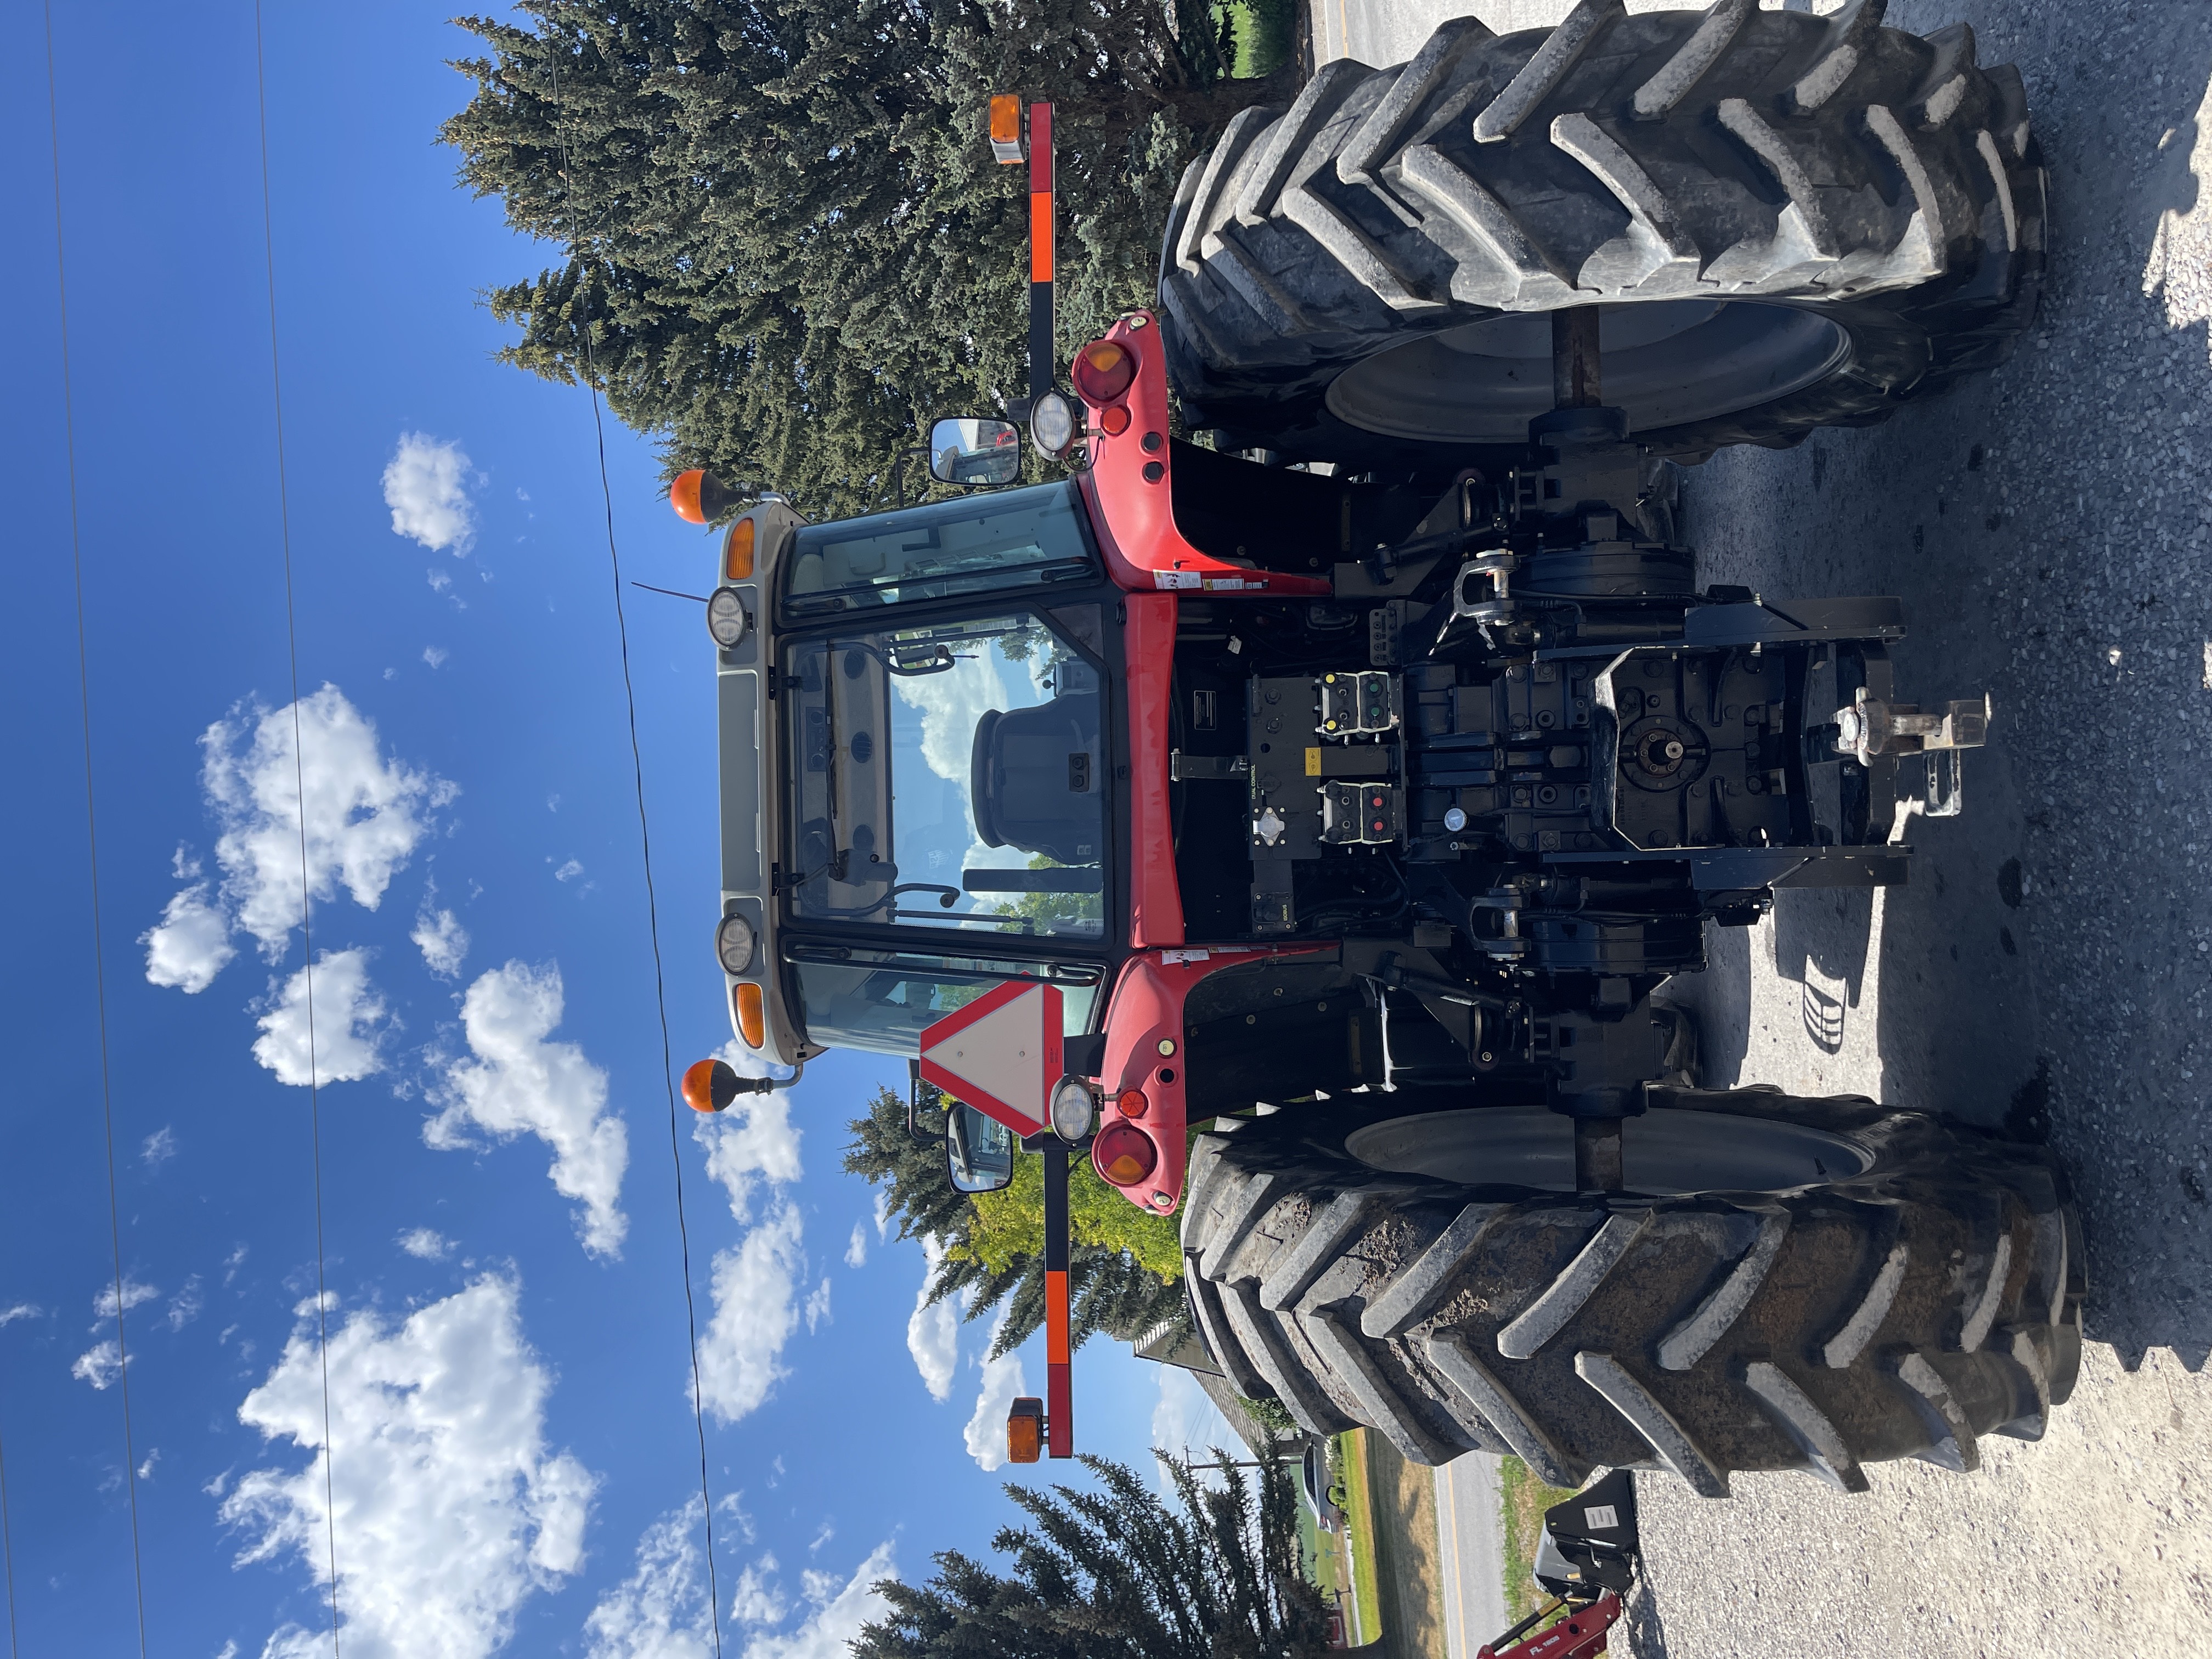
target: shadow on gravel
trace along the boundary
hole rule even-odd
[[[1992,746],[1968,759],[1964,817],[1911,823],[1911,884],[1879,895],[1784,891],[1767,930],[1711,930],[1711,969],[1681,996],[1701,1008],[1709,1078],[1723,1082],[1783,1033],[1748,1026],[1749,990],[1770,971],[1797,984],[1797,1019],[1778,1062],[1808,1067],[1839,1054],[1893,1102],[2053,1144],[2072,1172],[2085,1229],[2090,1284],[2086,1329],[2133,1369],[2155,1346],[2201,1370],[2212,1347],[2212,147],[2198,131],[2212,70],[2212,9],[2180,7],[2160,13],[2158,61],[2101,49],[2092,9],[2017,23],[2031,52],[2000,16],[1978,33],[1984,63],[2021,55],[2050,173],[2050,269],[2039,318],[2009,365],[1872,429],[1821,432],[1793,453],[1723,452],[1689,475],[1686,519],[1705,581],[1741,581],[1775,594],[1897,593],[1913,631],[1896,652],[1899,697],[1923,704],[1991,692]],[[1888,21],[1917,29],[1950,20],[1933,5],[1899,0]]]
[[[1624,1620],[1629,1647],[1638,1659],[1670,1659],[1670,1653],[1655,1592],[1649,1577],[1640,1577],[1626,1599]]]

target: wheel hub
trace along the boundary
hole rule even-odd
[[[1688,299],[1599,307],[1604,401],[1627,410],[1632,431],[1647,431],[1717,416],[1779,399],[1830,374],[1850,354],[1844,330],[1812,310],[1775,303]],[[1554,406],[1550,313],[1507,313],[1417,339],[1353,365],[1329,386],[1326,402],[1338,418],[1370,432],[1414,440],[1516,444],[1526,441],[1529,421]]]
[[[1873,1165],[1873,1157],[1844,1135],[1783,1120],[1686,1109],[1655,1109],[1624,1122],[1621,1140],[1625,1192],[1657,1197],[1680,1197],[1702,1193],[1787,1193],[1856,1176]],[[1368,1125],[1346,1138],[1351,1155],[1376,1169],[1431,1176],[1469,1186],[1508,1186],[1565,1193],[1577,1191],[1573,1120],[1545,1109],[1498,1108],[1424,1114]]]

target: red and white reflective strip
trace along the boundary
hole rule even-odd
[[[1054,172],[1052,125],[1053,106],[1040,102],[1029,106],[1027,127],[1030,198],[1030,302],[1029,338],[1031,398],[1041,397],[1053,389],[1055,370],[1054,330]]]

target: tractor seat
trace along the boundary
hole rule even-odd
[[[988,711],[977,724],[971,752],[970,799],[977,836],[986,847],[1009,847],[1066,865],[1097,864],[1103,855],[1103,828],[1100,792],[1099,696],[1091,692],[1060,695],[1046,703],[1012,711]]]

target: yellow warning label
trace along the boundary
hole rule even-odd
[[[1322,749],[1318,746],[1309,746],[1304,752],[1304,771],[1306,775],[1315,777],[1322,776]]]

